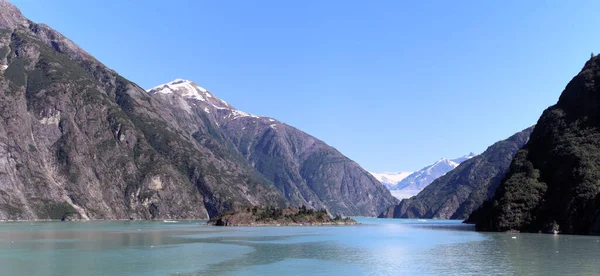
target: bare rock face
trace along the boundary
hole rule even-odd
[[[200,143],[192,137],[193,132],[205,133],[208,127],[203,121],[187,127],[176,124],[175,114],[165,112],[160,102],[154,99],[137,85],[123,78],[103,65],[63,36],[46,26],[33,23],[20,24],[21,17],[10,4],[3,2],[1,16],[4,23],[0,33],[0,59],[5,62],[0,77],[0,107],[2,111],[0,127],[0,219],[62,219],[66,217],[76,217],[96,219],[207,218],[222,211],[253,204],[285,205],[284,200],[272,184],[260,177],[251,169],[228,156],[217,154],[205,145],[213,143],[215,148],[228,147],[211,137]]]
[[[210,113],[196,100],[165,94],[149,93],[105,66],[68,39],[47,26],[29,21],[10,3],[0,0],[0,219],[157,219],[208,218],[224,212],[257,205],[279,207],[306,205],[316,207],[327,207],[330,211],[347,215],[374,215],[393,202],[386,189],[357,165],[323,143],[281,123],[281,129],[290,129],[288,134],[272,141],[292,140],[296,142],[266,144],[261,137],[273,129],[268,121],[248,133],[234,131],[238,114],[245,115],[218,99],[210,99]],[[277,169],[280,164],[293,164],[288,180],[280,180],[288,172]],[[278,156],[288,157],[287,150],[277,147],[287,147],[295,154],[294,159],[278,160]],[[261,134],[250,139],[238,137],[251,134]],[[265,155],[260,158],[254,156],[264,149]],[[247,126],[241,126],[242,130],[252,130]]]

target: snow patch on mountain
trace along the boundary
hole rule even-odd
[[[159,93],[160,94],[177,94],[184,98],[209,103],[213,108],[220,109],[234,109],[225,102],[220,100],[214,100],[213,95],[204,88],[191,81],[178,78],[168,83],[163,84],[152,88],[147,90],[148,93],[153,94]]]
[[[191,114],[195,107],[207,114],[208,116],[231,122],[235,121],[240,124],[244,125],[248,124],[261,126],[265,130],[271,129],[278,131],[283,130],[281,122],[269,117],[256,115],[236,109],[225,101],[212,94],[207,90],[203,88],[191,81],[178,78],[170,82],[156,86],[145,91],[150,94],[162,94],[170,100],[178,101],[181,107]],[[402,177],[389,175],[388,177],[392,181],[397,182],[410,173],[402,173]],[[244,126],[242,130],[247,129]]]
[[[232,110],[230,114],[224,117],[224,119],[230,118],[235,119],[246,117],[259,118],[261,117],[242,111],[238,110]]]
[[[192,105],[196,106],[196,104],[201,102],[206,104],[203,109],[207,113],[211,113],[212,110],[220,110],[225,113],[221,113],[224,119],[231,119],[231,120],[248,117],[257,119],[262,117],[238,110],[229,105],[227,102],[212,95],[209,91],[202,87],[191,81],[178,78],[168,83],[162,84],[147,90],[148,94],[176,94],[187,100]],[[276,120],[269,119],[270,123]]]

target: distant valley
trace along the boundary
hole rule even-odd
[[[533,127],[530,127],[490,146],[481,154],[464,161],[458,166],[435,180],[421,191],[414,197],[403,199],[399,205],[392,206],[382,213],[379,217],[400,218],[426,218],[449,219],[465,219],[486,200],[493,196],[496,188],[508,170],[512,158],[521,147],[527,143]]]
[[[444,175],[455,168],[461,163],[477,155],[473,153],[454,159],[450,159],[442,158],[432,164],[425,167],[417,171],[413,172],[381,173],[370,173],[389,189],[393,196],[399,199],[409,198],[417,194],[421,191],[436,179]]]

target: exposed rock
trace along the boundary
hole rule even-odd
[[[63,36],[46,26],[27,21],[27,24],[8,24],[12,28],[0,28],[0,59],[6,60],[8,66],[0,78],[0,196],[0,219],[60,219],[77,214],[82,218],[99,219],[205,218],[235,207],[256,204],[286,205],[284,199],[272,184],[260,177],[251,169],[230,157],[216,154],[204,144],[193,139],[191,129],[204,133],[208,127],[202,122],[184,127],[173,123],[175,119],[160,103],[135,84],[123,78],[103,65]],[[16,14],[12,8],[0,10],[0,17],[6,22],[20,22],[20,18],[6,19]],[[213,148],[229,147],[209,137],[206,142],[214,142]],[[238,186],[253,187],[252,191],[241,191]]]

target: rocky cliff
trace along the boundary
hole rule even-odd
[[[391,206],[378,217],[397,218],[429,218],[452,219],[465,219],[487,199],[491,198],[500,182],[508,170],[510,162],[518,150],[527,142],[533,126],[494,144],[481,154],[462,162],[458,167],[437,179],[417,195],[409,199],[404,199],[399,205]]]

